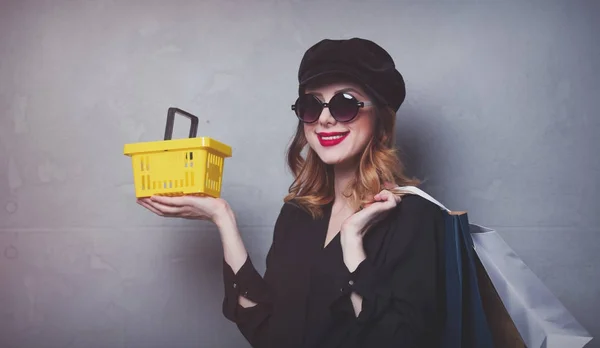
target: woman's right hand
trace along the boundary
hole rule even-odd
[[[165,217],[174,217],[198,220],[208,220],[217,223],[219,219],[226,215],[230,212],[230,208],[227,202],[221,198],[194,196],[178,196],[174,197],[157,195],[150,197],[137,199],[137,203],[141,205],[157,215]]]

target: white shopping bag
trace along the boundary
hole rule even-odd
[[[562,304],[516,254],[496,231],[476,224],[470,224],[470,231],[474,244],[475,250],[488,275],[524,342],[528,348],[582,348],[593,338],[577,321]]]

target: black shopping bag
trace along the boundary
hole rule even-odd
[[[492,333],[484,311],[482,299],[479,289],[476,265],[476,256],[470,232],[467,212],[452,212],[423,191],[413,186],[405,186],[397,188],[402,193],[418,195],[441,207],[445,223],[444,248],[443,252],[444,256],[446,303],[446,316],[442,333],[441,348],[484,348],[493,347]]]

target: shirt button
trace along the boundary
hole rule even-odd
[[[351,286],[355,283],[353,282],[355,281],[351,280],[347,283]]]
[[[237,288],[237,284],[235,283],[233,283],[233,287],[234,289]]]

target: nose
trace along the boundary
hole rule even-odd
[[[331,115],[329,107],[324,107],[319,117],[318,122],[320,125],[324,126],[329,125],[337,123],[336,122],[335,118]]]

